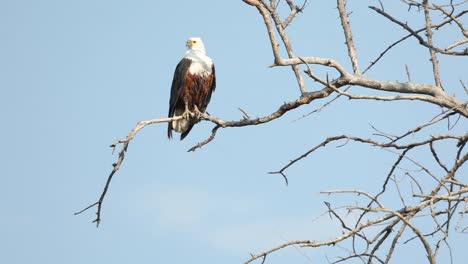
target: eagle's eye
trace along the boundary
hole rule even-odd
[[[192,42],[195,44],[197,41],[193,40]]]

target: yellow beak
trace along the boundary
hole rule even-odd
[[[193,46],[194,42],[192,40],[188,40],[186,43],[186,46],[190,48]]]

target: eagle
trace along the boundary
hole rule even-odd
[[[194,112],[197,108],[201,113],[205,112],[211,97],[212,92],[215,90],[216,84],[215,69],[213,61],[206,54],[204,43],[199,37],[191,37],[186,42],[187,51],[176,67],[173,78],[170,95],[168,116],[169,118],[185,114],[184,118],[174,121],[168,122],[168,138],[171,139],[173,130],[176,132],[181,133],[180,140],[183,140],[191,130],[194,125],[198,122],[197,118],[191,117],[187,115],[187,111]]]

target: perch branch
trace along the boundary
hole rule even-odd
[[[172,121],[183,119],[182,115],[177,117],[169,118],[162,118],[154,119],[143,121],[138,122],[136,126],[130,132],[125,139],[118,139],[110,146],[114,151],[118,144],[122,144],[121,150],[119,152],[117,162],[112,164],[113,168],[107,179],[106,183],[98,201],[75,213],[77,215],[82,213],[95,206],[97,206],[96,218],[93,222],[98,227],[101,221],[101,217],[102,205],[113,177],[117,171],[118,171],[124,160],[126,152],[131,141],[141,129],[143,129],[145,126],[157,123],[166,123]]]

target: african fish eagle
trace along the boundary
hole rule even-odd
[[[168,118],[183,115],[187,110],[193,112],[196,107],[202,114],[206,109],[216,85],[215,70],[212,59],[207,56],[204,45],[200,37],[192,37],[187,40],[186,45],[188,49],[183,58],[176,67],[172,83],[170,97]],[[184,139],[198,120],[189,116],[185,118],[168,123],[168,139],[172,138],[172,129],[176,132],[181,133],[180,140]]]

